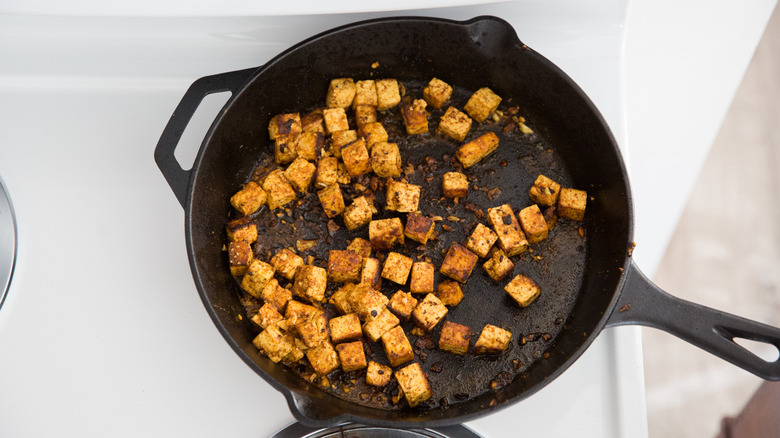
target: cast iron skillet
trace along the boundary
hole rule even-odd
[[[608,127],[595,106],[575,83],[552,63],[521,43],[509,24],[495,17],[479,17],[463,22],[429,18],[404,17],[364,21],[325,32],[296,45],[260,67],[200,78],[189,88],[167,125],[155,150],[155,160],[185,210],[185,232],[190,263],[197,289],[214,323],[237,354],[264,379],[285,395],[293,415],[305,424],[320,426],[348,421],[396,427],[432,427],[460,423],[505,407],[529,396],[563,373],[586,349],[605,326],[640,324],[663,329],[763,378],[780,380],[780,364],[759,358],[733,341],[738,337],[780,346],[780,330],[675,298],[656,287],[640,272],[631,259],[633,226],[630,188],[621,155]],[[260,156],[269,150],[267,124],[274,114],[315,106],[321,100],[330,79],[338,77],[391,77],[406,81],[440,77],[471,91],[487,85],[501,96],[512,96],[537,133],[557,153],[562,175],[573,187],[587,189],[589,196],[582,263],[577,271],[572,300],[553,339],[544,347],[545,359],[530,360],[510,383],[444,408],[436,402],[428,408],[385,410],[373,408],[331,395],[298,378],[293,372],[264,358],[251,343],[256,331],[247,320],[236,317],[244,313],[235,281],[228,272],[224,252],[224,225],[230,214],[229,197],[248,180]],[[180,136],[204,95],[225,90],[233,94],[207,133],[192,170],[183,170],[173,155]],[[512,193],[525,193],[536,174],[526,176],[519,166],[517,192],[508,191],[510,198],[495,200],[491,205],[510,202],[516,210],[528,204],[527,195],[521,201]]]

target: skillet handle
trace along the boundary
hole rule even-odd
[[[189,88],[174,111],[159,140],[154,152],[154,158],[159,168],[181,205],[185,208],[190,178],[192,170],[183,169],[174,155],[176,148],[185,129],[204,97],[213,93],[229,91],[234,94],[256,70],[256,68],[241,70],[203,77],[195,81]]]
[[[772,362],[766,361],[735,342],[736,337],[771,344],[780,351],[780,329],[680,299],[670,295],[651,282],[636,266],[633,260],[629,265],[621,295],[606,326],[633,324],[643,325],[663,330],[705,350],[766,380],[780,380],[780,358]]]

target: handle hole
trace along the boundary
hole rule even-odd
[[[739,337],[736,337],[732,340],[737,344],[749,351],[766,362],[776,362],[780,357],[780,350],[774,345],[769,343],[757,341]]]
[[[173,155],[183,170],[190,170],[201,147],[203,141],[210,127],[225,104],[231,96],[230,91],[223,91],[209,94],[204,97],[181,135],[177,146]]]

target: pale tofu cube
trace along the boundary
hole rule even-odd
[[[558,201],[557,213],[559,217],[577,221],[582,221],[584,217],[587,200],[587,194],[585,191],[569,188],[561,188],[560,195]]]
[[[474,354],[499,354],[505,351],[508,346],[511,339],[511,332],[489,324],[487,324],[482,331],[474,346]]]
[[[342,159],[345,166],[350,176],[354,177],[366,174],[372,171],[371,160],[364,140],[361,138],[346,146],[341,149]]]
[[[402,114],[407,134],[411,135],[428,133],[429,131],[426,108],[427,104],[425,100],[420,99],[416,99],[411,102],[406,102],[402,104]]]
[[[497,149],[499,142],[498,136],[494,132],[489,132],[469,142],[462,145],[456,152],[456,158],[460,161],[464,168],[468,168],[477,163]]]
[[[444,280],[438,284],[435,294],[438,299],[444,304],[451,307],[459,304],[464,297],[462,290],[458,282],[449,280]]]
[[[231,275],[236,276],[242,276],[246,274],[249,265],[254,259],[253,252],[250,244],[245,241],[238,241],[236,242],[229,242],[228,247],[229,263]]]
[[[402,161],[398,145],[394,143],[381,142],[374,145],[370,152],[372,169],[376,175],[386,178],[389,177],[400,177],[402,172]]]
[[[280,312],[284,312],[287,304],[292,298],[292,292],[285,288],[281,287],[276,279],[272,279],[267,282],[260,295],[264,302],[273,306]]]
[[[288,280],[293,280],[297,271],[298,267],[304,265],[304,260],[288,248],[284,248],[276,253],[270,260],[271,265],[274,267],[275,271]]]
[[[469,183],[466,175],[459,172],[446,172],[443,177],[442,187],[444,196],[450,198],[463,198],[467,196],[468,192]]]
[[[379,122],[371,122],[359,129],[360,136],[364,138],[368,150],[372,150],[374,146],[380,143],[388,142],[389,136],[383,125]]]
[[[286,135],[280,135],[275,138],[274,151],[274,155],[276,163],[281,164],[287,164],[293,161],[297,156],[297,144],[298,134],[290,134]]]
[[[518,218],[527,240],[530,244],[537,243],[546,239],[547,239],[549,229],[542,213],[537,204],[532,204],[532,205],[521,210],[518,215]]]
[[[380,259],[368,257],[364,259],[364,262],[361,275],[361,282],[370,284],[374,289],[379,290],[381,289],[382,279],[381,275],[382,269],[382,265]]]
[[[380,292],[374,289],[369,285],[365,283],[360,283],[353,288],[348,297],[349,304],[352,311],[356,313],[363,322],[378,315],[383,311],[389,300]]]
[[[319,133],[324,134],[324,123],[321,109],[317,109],[305,115],[301,119],[302,133],[310,132],[315,133]]]
[[[325,290],[327,286],[327,273],[326,269],[320,267],[309,265],[303,265],[298,268],[295,278],[293,289],[293,294],[310,302],[323,302]]]
[[[355,284],[347,283],[333,293],[330,298],[328,302],[333,305],[336,310],[343,315],[353,313],[353,311],[349,300],[352,292],[355,287]]]
[[[377,111],[385,111],[398,105],[401,101],[400,88],[397,79],[382,79],[376,81],[377,103]]]
[[[396,326],[384,333],[380,338],[382,342],[385,353],[391,367],[396,367],[404,364],[414,359],[414,355],[412,347],[400,324]]]
[[[350,231],[354,230],[369,223],[372,219],[374,210],[373,203],[364,195],[353,200],[353,203],[344,210],[343,217],[346,228]]]
[[[434,232],[435,224],[431,218],[415,213],[410,212],[407,216],[406,226],[404,230],[404,235],[413,240],[424,245],[430,239]]]
[[[477,122],[480,123],[489,117],[498,107],[502,99],[490,89],[485,87],[476,91],[469,99],[463,109]]]
[[[397,316],[407,321],[419,301],[413,297],[411,293],[405,293],[399,290],[391,297],[386,307],[393,312]]]
[[[430,332],[446,315],[448,311],[446,307],[439,298],[434,295],[429,293],[425,297],[415,308],[412,313],[412,319],[415,324],[426,332]]]
[[[284,175],[284,172],[280,169],[276,169],[266,176],[262,184],[262,188],[267,192],[267,204],[269,209],[272,210],[283,206],[293,201],[296,197],[296,192]]]
[[[463,355],[467,354],[471,336],[471,331],[469,327],[464,325],[459,324],[448,321],[445,321],[442,327],[438,345],[440,349],[454,354]]]
[[[411,258],[395,252],[390,252],[385,259],[382,271],[382,278],[387,279],[401,285],[405,284],[407,280],[414,261]]]
[[[376,250],[390,250],[396,243],[400,244],[404,244],[404,235],[403,226],[399,218],[388,218],[390,219],[372,220],[369,224],[369,239],[371,243],[371,247]]]
[[[367,367],[367,362],[362,341],[355,341],[353,342],[338,344],[336,347],[341,363],[342,369],[345,372],[350,372],[365,368]]]
[[[437,131],[457,141],[463,141],[470,130],[472,123],[472,119],[467,115],[453,106],[450,106],[441,117],[437,129]]]
[[[351,78],[339,78],[331,80],[326,95],[326,106],[329,108],[347,108],[351,106],[356,94],[356,86],[354,80]]]
[[[254,259],[247,268],[247,272],[242,279],[240,287],[255,298],[261,298],[261,293],[267,282],[273,278],[274,272],[273,266],[258,259]]]
[[[533,185],[529,190],[529,196],[532,201],[543,206],[554,206],[557,204],[560,193],[561,185],[544,175],[540,174],[535,181]]]
[[[280,114],[273,117],[269,123],[269,136],[271,140],[275,140],[277,136],[284,135],[296,135],[301,133],[302,129],[300,115],[299,113],[288,113],[284,114]]]
[[[430,106],[436,109],[441,109],[451,96],[453,90],[451,86],[445,82],[434,77],[423,89],[423,96],[424,98]]]
[[[394,327],[400,324],[400,321],[389,309],[385,308],[376,317],[370,318],[364,323],[362,329],[364,334],[373,342],[377,342],[381,337],[385,333]]]
[[[469,237],[466,244],[467,248],[481,258],[485,258],[498,238],[495,232],[494,232],[484,225],[479,222]]]
[[[320,132],[304,132],[298,136],[296,144],[296,152],[299,157],[311,162],[315,162],[323,156],[324,144],[324,135]]]
[[[389,367],[373,361],[369,361],[366,374],[366,384],[376,387],[383,387],[387,385],[391,382],[392,374],[392,369]]]
[[[421,403],[426,401],[431,398],[433,393],[429,382],[419,363],[414,363],[395,372],[395,376],[398,382],[400,388],[403,392],[409,406],[413,408]]]
[[[498,248],[492,255],[491,258],[484,263],[483,267],[488,274],[494,281],[499,282],[501,281],[512,272],[514,268],[514,264],[504,251]]]
[[[253,340],[253,344],[274,363],[278,363],[293,350],[294,344],[288,341],[286,336],[282,333],[277,325],[270,325],[257,335]]]
[[[338,179],[338,166],[339,162],[337,157],[324,157],[319,159],[317,164],[316,179],[315,185],[317,189],[321,189],[337,183]]]
[[[478,260],[478,256],[465,247],[456,242],[453,242],[447,252],[440,268],[440,273],[461,283],[465,283],[469,277],[475,265]]]
[[[257,325],[264,329],[283,320],[284,318],[280,312],[274,306],[269,303],[265,303],[259,310],[251,319]]]
[[[392,180],[388,180],[386,194],[386,209],[399,212],[415,212],[418,210],[421,188],[420,186]]]
[[[369,241],[365,239],[359,237],[350,241],[346,249],[358,253],[361,257],[364,260],[371,255],[371,245]]]
[[[328,279],[333,282],[342,283],[350,282],[355,283],[359,282],[361,278],[362,258],[358,253],[346,250],[330,250],[328,260]]]
[[[267,198],[267,194],[259,185],[254,182],[250,181],[239,191],[230,198],[231,205],[242,215],[250,215],[266,204]]]
[[[432,293],[434,290],[434,282],[435,268],[433,264],[428,262],[416,262],[412,265],[410,285],[410,293]]]
[[[329,342],[324,342],[315,347],[308,349],[305,354],[311,365],[315,373],[321,376],[325,376],[340,367],[339,357],[333,345]]]
[[[311,184],[313,178],[316,171],[316,166],[308,161],[298,156],[283,173],[292,186],[296,191],[305,193]]]
[[[248,217],[242,217],[228,222],[226,226],[227,236],[229,241],[245,241],[251,244],[257,240],[257,228],[255,223]]]
[[[523,308],[528,306],[540,295],[541,289],[532,279],[524,275],[517,275],[504,288],[507,293]]]
[[[500,206],[488,209],[488,220],[498,237],[499,246],[510,257],[523,253],[528,248],[528,243],[517,219],[509,204],[505,204]]]
[[[318,197],[325,213],[327,217],[332,218],[336,217],[344,211],[345,205],[339,184],[332,184],[323,189],[317,191]]]
[[[311,348],[315,347],[323,342],[327,342],[330,337],[327,318],[323,313],[319,313],[311,318],[298,320],[295,324],[295,328],[301,340],[305,343],[306,347]]]
[[[332,342],[336,344],[358,340],[362,337],[362,330],[359,318],[356,313],[350,313],[345,315],[333,318],[329,320],[329,325]]]
[[[323,119],[327,135],[328,134],[332,134],[339,131],[345,131],[350,129],[346,113],[343,108],[331,108],[323,110]]]
[[[332,133],[330,139],[330,147],[329,151],[333,156],[338,158],[342,158],[341,149],[345,146],[357,140],[358,138],[358,134],[356,130],[346,130]]]
[[[353,108],[359,105],[370,105],[376,107],[377,105],[377,92],[376,85],[374,80],[363,80],[356,82],[356,94],[353,103]]]
[[[358,105],[354,108],[355,118],[355,123],[357,127],[358,132],[363,137],[362,130],[367,124],[377,122],[377,110],[375,106],[369,105]]]

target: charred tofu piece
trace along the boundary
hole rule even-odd
[[[480,123],[489,117],[498,107],[502,99],[490,89],[485,87],[476,91],[469,99],[463,109],[471,116],[471,118]]]
[[[379,290],[381,289],[382,279],[381,275],[382,269],[382,265],[379,259],[368,257],[364,259],[361,277],[361,282],[370,284],[374,289]]]
[[[354,108],[355,118],[355,123],[357,127],[358,132],[363,136],[362,131],[364,127],[370,123],[377,122],[377,110],[375,106],[369,105],[358,105]]]
[[[394,327],[400,324],[400,321],[389,309],[385,308],[376,317],[370,318],[362,325],[363,333],[373,342],[377,342],[381,337],[385,333]]]
[[[533,185],[529,190],[529,197],[533,202],[543,206],[554,206],[557,204],[560,193],[561,185],[544,175],[540,174],[535,181]]]
[[[378,387],[384,387],[390,383],[392,376],[392,369],[389,367],[370,360],[367,367],[366,379],[366,383],[371,386]]]
[[[547,225],[549,231],[552,231],[555,227],[557,223],[557,217],[554,206],[551,206],[544,209],[542,213]]]
[[[467,196],[469,183],[466,175],[459,172],[448,172],[444,174],[442,186],[444,196],[450,198],[463,198]]]
[[[231,274],[234,276],[242,276],[246,274],[249,264],[254,260],[253,252],[250,244],[245,241],[238,241],[236,242],[229,242],[228,247],[229,263]]]
[[[433,393],[427,377],[418,363],[413,363],[395,372],[395,376],[398,382],[399,386],[403,392],[409,406],[413,408],[419,404],[426,401],[431,398]]]
[[[451,86],[445,82],[434,77],[423,89],[423,97],[432,108],[437,109],[441,109],[445,103],[449,100],[453,90]]]
[[[231,205],[241,214],[245,216],[253,213],[265,204],[267,200],[267,194],[259,185],[254,182],[250,181],[239,191],[230,198]]]
[[[385,353],[391,367],[396,367],[404,364],[414,359],[414,355],[412,347],[400,324],[396,326],[384,333],[381,338]]]
[[[323,268],[310,265],[303,265],[298,268],[295,278],[293,289],[293,294],[310,302],[323,302],[327,283],[327,271]]]
[[[329,108],[349,108],[353,103],[356,93],[356,86],[354,80],[351,78],[339,78],[331,80],[326,95],[326,106]]]
[[[400,244],[404,244],[404,237],[403,226],[399,218],[388,218],[390,219],[372,220],[369,224],[369,239],[371,243],[371,247],[375,250],[390,250],[396,243]]]
[[[371,255],[371,246],[370,242],[365,239],[359,237],[352,240],[348,245],[346,249],[358,253],[361,257],[364,260]]]
[[[286,322],[293,328],[295,323],[301,320],[310,319],[323,312],[321,310],[313,306],[294,300],[290,300],[288,303],[284,313]]]
[[[463,141],[470,130],[472,124],[472,120],[470,117],[453,106],[450,106],[441,117],[437,129],[437,131],[457,141]]]
[[[528,242],[520,227],[520,225],[511,208],[508,204],[488,209],[488,220],[498,237],[499,246],[510,257],[523,253],[528,248]]]
[[[353,313],[352,307],[349,300],[352,292],[356,285],[348,282],[332,294],[328,302],[333,305],[338,312],[343,315]]]
[[[361,138],[342,148],[341,152],[343,162],[350,176],[354,177],[366,174],[372,171],[370,157],[364,140]]]
[[[421,189],[420,186],[392,180],[387,181],[386,200],[386,209],[399,212],[417,212]]]
[[[448,311],[442,301],[433,294],[427,294],[423,300],[418,303],[412,313],[413,322],[424,331],[429,332],[445,317]]]
[[[529,243],[533,244],[547,239],[548,235],[548,226],[537,204],[532,204],[532,205],[521,210],[518,215],[519,221],[526,237]]]
[[[275,271],[288,280],[293,280],[297,271],[298,267],[304,265],[304,260],[288,248],[284,248],[276,253],[270,260],[271,265],[274,267]]]
[[[489,324],[487,324],[482,331],[474,346],[474,354],[499,354],[505,351],[508,346],[511,339],[511,332]]]
[[[316,179],[315,185],[317,189],[321,189],[337,183],[338,179],[338,158],[334,157],[324,157],[319,159],[317,164]]]
[[[399,149],[396,143],[381,142],[374,145],[371,151],[371,167],[375,174],[383,178],[394,177],[400,177],[402,172],[402,161]]]
[[[434,221],[430,218],[416,213],[410,212],[407,217],[406,227],[404,231],[404,235],[409,238],[424,245],[430,239],[433,234],[435,226]]]
[[[275,140],[279,135],[296,135],[301,133],[302,129],[300,115],[299,113],[287,113],[285,114],[280,114],[273,117],[269,123],[269,136],[271,140]]]
[[[346,113],[343,108],[331,108],[323,110],[323,119],[327,135],[328,134],[332,134],[339,131],[345,131],[350,129]]]
[[[274,270],[273,266],[255,258],[249,265],[246,273],[242,279],[240,287],[255,298],[261,298],[261,293],[267,282],[273,278],[274,274]]]
[[[460,286],[457,282],[449,280],[444,280],[438,284],[435,294],[438,299],[444,304],[451,307],[458,305],[463,298],[464,295]]]
[[[304,132],[299,135],[296,144],[296,152],[299,157],[311,162],[315,162],[323,156],[324,146],[324,135],[320,132]]]
[[[345,146],[357,140],[358,139],[358,135],[357,131],[353,130],[346,130],[332,133],[330,140],[330,152],[333,156],[338,158],[342,158],[341,149]]]
[[[381,275],[383,279],[387,279],[401,285],[405,284],[409,276],[409,274],[413,264],[413,260],[411,258],[395,252],[390,252],[385,259]]]
[[[274,324],[267,327],[254,338],[253,343],[259,350],[275,363],[279,362],[293,350],[294,344],[288,341],[287,336],[281,332],[277,324]]]
[[[235,241],[245,241],[251,244],[257,240],[257,229],[256,224],[252,222],[250,218],[246,217],[242,217],[228,222],[226,228],[228,240],[232,242]]]
[[[338,344],[336,347],[341,363],[342,369],[345,372],[350,372],[365,368],[367,367],[367,362],[362,341],[355,341],[353,342]]]
[[[376,107],[378,103],[377,100],[377,92],[376,85],[374,80],[364,80],[356,82],[356,94],[353,103],[353,109],[359,105],[369,105]]]
[[[328,325],[328,320],[324,313],[318,313],[318,314],[308,319],[304,319],[296,321],[295,328],[300,338],[306,345],[306,347],[311,348],[315,347],[323,342],[327,342],[330,336]]]
[[[433,264],[428,262],[416,262],[412,265],[410,285],[410,293],[430,293],[434,292],[434,280],[435,268]]]
[[[371,151],[376,144],[388,142],[389,136],[383,125],[379,122],[374,122],[366,124],[359,132],[360,134],[365,140],[368,150]]]
[[[514,264],[503,250],[499,249],[496,249],[489,260],[484,263],[483,267],[488,274],[494,281],[499,282],[511,273],[514,268]]]
[[[324,123],[322,115],[322,110],[318,109],[309,113],[305,115],[301,118],[302,130],[303,133],[310,132],[315,133],[319,133],[324,134]]]
[[[267,200],[268,208],[271,210],[281,207],[296,199],[296,195],[295,191],[284,175],[284,172],[280,169],[276,169],[266,176],[262,183],[262,187],[267,193]]]
[[[504,288],[507,293],[523,308],[528,306],[540,295],[541,289],[532,279],[524,275],[517,275]]]
[[[278,135],[275,139],[274,157],[277,164],[287,164],[293,161],[297,156],[297,146],[298,134],[291,134],[287,135]]]
[[[303,193],[307,192],[316,171],[316,166],[308,161],[300,157],[298,157],[292,162],[284,172],[285,176],[295,190]]]
[[[442,327],[438,345],[440,349],[454,354],[463,355],[467,354],[471,336],[471,331],[469,327],[464,325],[459,324],[448,321],[445,321]]]
[[[347,250],[330,250],[328,260],[328,279],[333,282],[342,283],[350,282],[355,283],[359,282],[361,278],[362,258],[358,253]]]
[[[466,247],[481,258],[485,258],[498,238],[495,232],[494,232],[484,225],[480,223],[478,223],[474,230],[467,240]]]
[[[429,131],[426,108],[427,104],[425,100],[420,99],[416,99],[411,102],[404,102],[402,105],[402,114],[407,134],[411,135],[428,133]]]
[[[333,345],[329,342],[323,342],[317,346],[309,349],[305,353],[305,354],[316,374],[324,376],[330,373],[340,367],[339,357]]]
[[[584,217],[587,200],[587,194],[585,191],[569,188],[561,188],[560,195],[558,201],[557,213],[560,217],[577,221],[582,221]]]
[[[325,213],[327,217],[332,218],[336,217],[344,211],[345,205],[339,184],[332,184],[323,189],[317,191],[318,197]]]
[[[411,293],[405,293],[399,290],[391,297],[386,307],[393,312],[397,316],[405,320],[408,320],[412,313],[418,302],[412,295]]]
[[[499,142],[498,136],[494,132],[489,132],[469,142],[462,145],[456,152],[456,156],[461,163],[465,168],[469,168],[483,159],[497,149]]]
[[[440,268],[440,273],[461,283],[465,283],[471,274],[473,268],[478,260],[478,256],[457,242],[453,242],[447,252]]]
[[[361,323],[356,313],[350,313],[345,315],[333,318],[329,320],[329,325],[332,342],[336,344],[358,340],[362,337]]]
[[[366,196],[362,196],[355,199],[352,204],[345,209],[343,213],[343,217],[346,228],[350,231],[354,230],[369,223],[373,216],[374,208],[372,203]]]
[[[257,325],[264,329],[271,325],[276,323],[284,319],[282,315],[274,306],[269,303],[265,303],[259,310],[251,319]]]
[[[389,300],[380,292],[374,289],[369,285],[365,283],[360,283],[353,288],[348,297],[349,304],[352,311],[356,313],[361,320],[365,321],[378,315],[383,311]]]
[[[270,304],[276,308],[280,313],[285,311],[287,303],[292,299],[292,292],[285,288],[281,287],[276,279],[270,279],[261,292],[261,297],[266,304]]]

